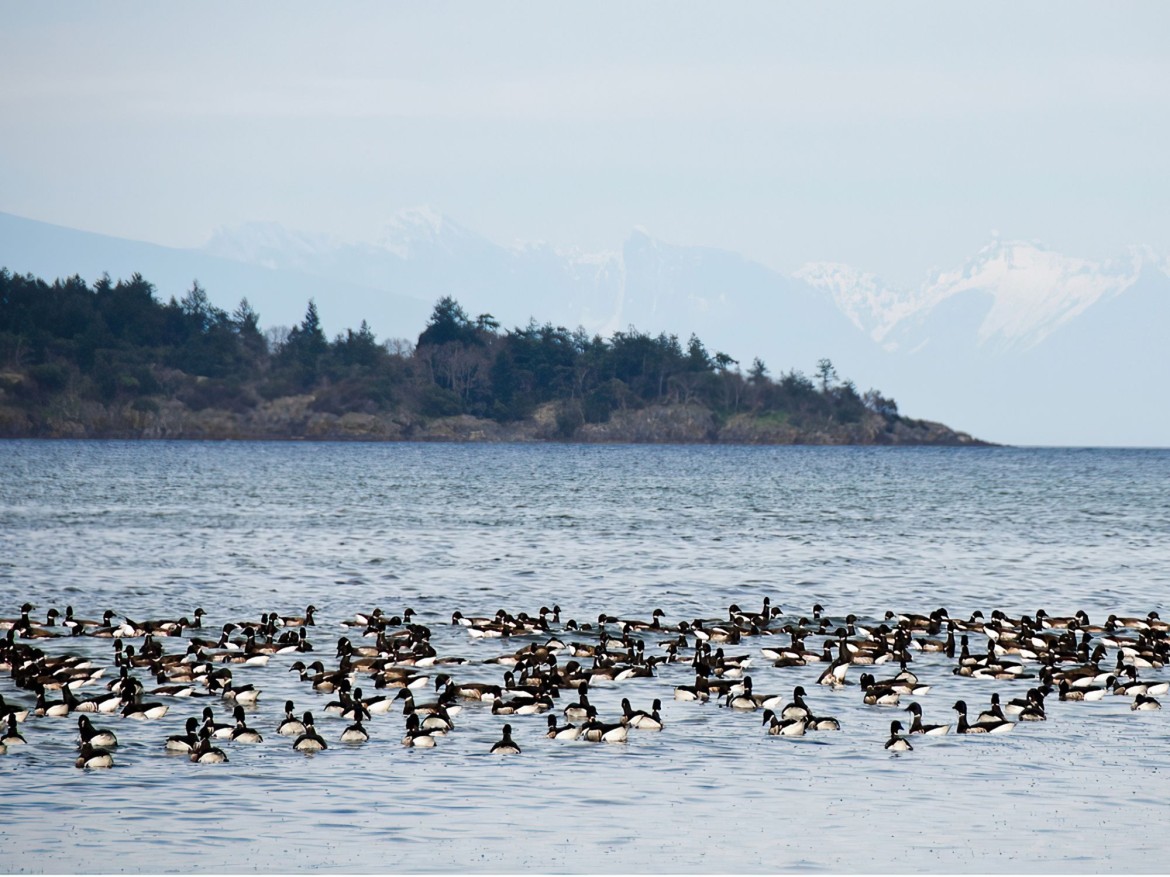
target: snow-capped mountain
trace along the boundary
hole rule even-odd
[[[891,350],[913,348],[929,340],[922,331],[944,302],[971,292],[987,298],[986,312],[973,333],[977,344],[1024,350],[1044,341],[1049,335],[1099,301],[1118,295],[1134,285],[1146,265],[1157,264],[1157,258],[1147,249],[1134,248],[1118,259],[1097,262],[1053,252],[1033,242],[993,240],[963,265],[951,270],[936,272],[917,289],[898,289],[884,285],[879,277],[836,263],[808,263],[794,275],[814,287],[826,291],[854,324]]]

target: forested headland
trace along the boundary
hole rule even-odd
[[[774,376],[758,357],[746,368],[725,353],[709,350],[699,338],[647,334],[632,327],[605,338],[534,321],[506,330],[489,314],[469,316],[453,297],[440,298],[417,339],[380,341],[365,323],[329,339],[322,329],[316,303],[310,300],[303,320],[293,328],[261,330],[259,314],[244,300],[230,313],[213,305],[197,281],[181,300],[160,301],[152,284],[139,275],[116,281],[104,276],[91,286],[78,276],[50,282],[0,269],[0,437],[436,440],[749,443],[756,444],[984,444],[941,424],[901,417],[895,401],[873,388],[862,393],[824,358],[809,375],[794,369]]]

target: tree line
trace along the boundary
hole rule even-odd
[[[193,409],[213,407],[241,412],[280,397],[312,393],[314,410],[334,413],[403,411],[430,418],[463,414],[505,422],[527,419],[541,406],[555,402],[559,432],[569,438],[583,423],[605,423],[616,410],[662,404],[697,404],[724,416],[747,411],[804,424],[856,422],[869,411],[897,419],[897,404],[874,389],[861,395],[851,380],[840,380],[830,360],[820,360],[812,377],[793,369],[774,378],[759,357],[746,369],[724,352],[711,352],[695,334],[684,343],[671,333],[648,334],[631,327],[608,338],[533,320],[526,325],[504,330],[490,313],[471,317],[453,297],[440,298],[416,341],[379,342],[366,322],[329,339],[323,331],[316,303],[310,300],[303,321],[290,329],[261,332],[258,314],[244,298],[231,314],[215,306],[197,281],[180,300],[159,301],[153,286],[139,274],[114,282],[106,275],[90,286],[78,276],[52,282],[0,271],[0,388],[15,404],[36,405],[59,393],[151,412],[163,397],[177,398]]]

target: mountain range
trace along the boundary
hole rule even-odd
[[[727,250],[669,244],[637,228],[613,251],[591,253],[539,243],[505,247],[429,208],[398,211],[368,242],[345,241],[264,222],[221,228],[200,248],[179,249],[85,232],[0,213],[0,266],[49,279],[79,274],[91,283],[104,272],[117,279],[138,272],[155,284],[159,297],[182,296],[196,278],[217,305],[230,310],[246,295],[266,326],[297,324],[312,297],[330,334],[367,320],[380,338],[416,338],[438,297],[452,294],[472,316],[490,312],[506,329],[534,319],[605,335],[629,329],[699,336],[710,350],[726,352],[746,367],[758,356],[775,376],[794,367],[811,374],[820,358],[831,358],[840,376],[898,399],[903,414],[945,422],[986,440],[1017,444],[1170,446],[1170,415],[1164,412],[1170,348],[1162,338],[1170,326],[1170,262],[1148,248],[1136,246],[1110,260],[1095,261],[1053,252],[1034,242],[992,240],[961,266],[933,273],[916,289],[897,288],[854,266],[810,262],[789,276]]]

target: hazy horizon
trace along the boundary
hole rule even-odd
[[[219,226],[264,220],[349,239],[370,238],[400,208],[429,204],[502,245],[531,240],[604,251],[640,225],[664,241],[729,249],[786,274],[811,261],[845,262],[905,287],[917,284],[931,269],[960,263],[997,234],[1089,258],[1106,258],[1132,244],[1170,252],[1170,218],[1163,209],[1170,187],[1159,147],[1169,130],[1170,61],[1163,45],[1170,9],[1154,3],[947,7],[924,3],[830,7],[747,3],[715,8],[694,4],[594,4],[584,8],[458,4],[230,5],[183,7],[67,3],[52,8],[8,3],[0,107],[9,123],[0,151],[0,209],[43,221],[170,246],[200,247]]]

